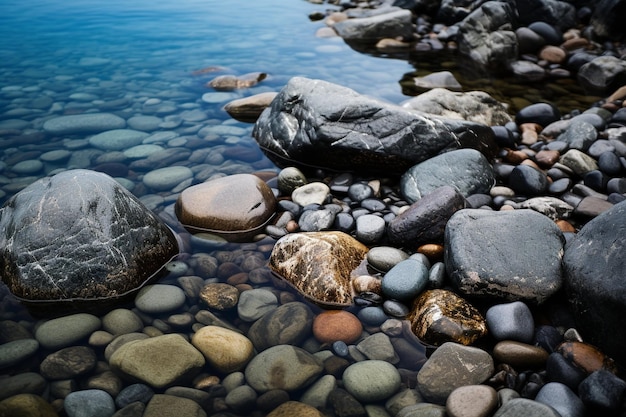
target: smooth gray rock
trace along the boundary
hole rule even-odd
[[[266,154],[279,165],[290,166],[296,163],[339,170],[351,169],[356,171],[379,172],[400,174],[413,165],[445,151],[465,147],[476,148],[489,155],[496,151],[492,130],[484,125],[464,121],[436,118],[362,95],[348,88],[320,80],[293,77],[259,118],[253,130],[253,136]]]
[[[585,414],[585,407],[581,399],[577,396],[575,392],[565,385],[557,382],[549,382],[540,389],[540,390],[534,400],[550,406],[556,410],[560,415],[562,417],[583,417]]]
[[[428,269],[424,263],[414,259],[407,259],[397,264],[389,271],[385,274],[382,280],[382,291],[385,296],[392,299],[405,300],[412,300],[427,287],[429,278]]]
[[[518,52],[517,39],[512,24],[515,20],[515,9],[510,3],[495,1],[488,1],[468,15],[459,25],[459,33],[458,37],[459,51],[470,58],[481,67],[498,69],[507,62],[517,58]]]
[[[561,262],[564,240],[562,233],[553,221],[538,213],[528,209],[498,212],[476,209],[464,209],[454,214],[448,222],[445,232],[445,251],[444,258],[449,277],[456,289],[466,295],[489,297],[511,301],[521,300],[541,304],[561,288],[562,280]]]
[[[626,343],[626,329],[623,324],[626,311],[626,282],[622,279],[626,274],[626,259],[623,255],[626,244],[626,202],[622,202],[601,214],[586,224],[566,246],[563,259],[564,273],[564,285],[573,309],[578,329],[586,341],[597,346],[620,363],[622,367],[626,366],[626,353],[623,348]]]
[[[351,394],[361,402],[372,402],[386,400],[399,390],[401,383],[401,378],[399,373],[395,366],[385,361],[379,360],[365,360],[351,365],[344,371],[342,379],[346,389]]]
[[[626,61],[613,56],[600,56],[581,66],[577,74],[578,80],[589,94],[602,95],[609,94],[626,83]]]
[[[452,119],[457,119],[470,121],[490,126],[497,125],[503,125],[512,120],[505,106],[487,93],[482,91],[455,92],[445,88],[434,88],[429,91],[407,100],[401,103],[402,107],[419,111]]]
[[[406,200],[412,203],[441,187],[448,185],[456,188],[463,197],[479,193],[487,193],[495,183],[494,173],[491,165],[485,156],[476,150],[472,149],[458,149],[433,157],[410,168],[401,178],[400,185],[401,192]]]
[[[532,313],[529,308],[525,303],[518,301],[514,302],[494,305],[487,310],[485,317],[490,334],[498,341],[507,340],[512,340],[530,344],[533,340],[535,328]]]
[[[409,37],[412,32],[412,16],[410,10],[393,10],[388,13],[380,14],[368,17],[355,18],[336,23],[333,27],[336,31],[343,39],[361,42],[374,42],[384,38]]]
[[[0,221],[0,245],[3,249],[0,259],[0,266],[3,271],[2,278],[14,295],[28,302],[50,302],[70,308],[78,308],[81,301],[88,302],[82,307],[94,307],[126,295],[139,288],[178,252],[177,240],[172,232],[158,217],[143,206],[139,200],[108,175],[87,170],[70,170],[35,182],[11,198],[2,209]]]
[[[107,392],[97,389],[89,389],[91,390],[75,391],[69,394],[64,400],[63,405],[68,417],[108,417],[112,416],[116,409],[113,399]]]
[[[126,125],[126,121],[120,117],[109,113],[91,113],[87,114],[61,116],[48,120],[44,123],[43,128],[47,133],[58,136],[62,135],[81,134],[91,134],[114,129],[123,129]]]

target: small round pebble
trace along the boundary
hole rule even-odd
[[[493,337],[497,340],[513,340],[525,343],[531,343],[534,335],[534,320],[531,312],[528,306],[524,303],[520,301],[495,305],[488,309],[485,316],[488,328]]]
[[[110,311],[102,319],[102,325],[104,330],[114,335],[136,332],[140,332],[143,328],[143,323],[137,314],[130,310],[121,308]]]
[[[322,204],[325,202],[330,190],[326,184],[319,182],[313,182],[297,188],[291,194],[292,201],[304,207],[310,204]]]
[[[385,230],[385,220],[381,217],[370,214],[366,214],[358,217],[356,220],[356,238],[360,241],[366,244],[372,244],[378,242],[383,237]]]
[[[400,387],[401,381],[400,375],[396,367],[388,362],[380,360],[367,360],[350,365],[345,371],[342,378],[345,387],[357,400],[367,403],[385,400],[397,392]]]
[[[379,326],[388,319],[391,317],[387,316],[382,307],[378,306],[369,306],[361,309],[357,315],[360,320],[364,323],[373,326]]]
[[[405,252],[396,248],[388,246],[378,246],[370,249],[367,254],[367,260],[370,265],[379,271],[386,272],[402,261],[408,259],[409,255]]]
[[[321,313],[315,317],[312,328],[315,338],[322,343],[331,343],[337,341],[341,341],[348,344],[355,342],[361,336],[362,330],[362,326],[360,320],[353,314],[344,310],[328,310]]]
[[[173,285],[157,284],[149,285],[141,289],[137,295],[135,301],[136,307],[142,312],[150,314],[159,314],[173,311],[181,307],[185,302],[185,295],[181,288]]]
[[[493,411],[498,407],[498,395],[495,389],[486,385],[467,385],[456,389],[450,393],[446,402],[446,411],[449,417],[484,417],[492,415]]]

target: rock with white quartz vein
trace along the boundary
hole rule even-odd
[[[0,211],[0,275],[13,294],[31,305],[55,304],[55,309],[68,307],[94,307],[130,293],[139,288],[167,262],[179,252],[176,238],[167,226],[124,188],[108,175],[87,170],[70,170],[35,182],[11,198]]]

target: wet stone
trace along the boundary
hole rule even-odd
[[[410,300],[414,298],[424,290],[428,284],[428,268],[424,263],[418,260],[409,258],[399,263],[392,268],[383,276],[381,289],[385,296],[392,299],[405,300]]]
[[[69,417],[91,416],[94,417],[110,417],[115,411],[115,405],[112,397],[105,391],[97,389],[76,391],[71,393],[65,398],[63,403],[65,411]]]
[[[205,326],[198,330],[193,336],[191,342],[195,348],[199,350],[204,356],[211,367],[219,372],[226,373],[242,370],[252,358],[254,354],[254,347],[251,341],[246,337],[232,330],[216,326]]]
[[[43,323],[38,327],[35,333],[35,337],[44,349],[57,349],[71,345],[87,337],[93,332],[101,327],[101,320],[96,316],[84,313],[80,313],[50,320]]]
[[[451,291],[434,289],[426,291],[416,298],[407,319],[411,322],[411,329],[418,338],[428,344],[441,345],[447,342],[454,342],[469,345],[481,337],[487,334],[487,325],[479,311],[466,301]]]
[[[20,339],[8,343],[0,344],[0,369],[7,368],[17,364],[36,353],[39,348],[39,342],[34,339]]]
[[[402,261],[408,259],[409,255],[405,252],[399,249],[389,246],[377,246],[370,249],[367,254],[367,258],[368,264],[375,268],[377,271],[386,272]]]
[[[239,318],[247,322],[252,322],[257,320],[267,313],[277,308],[278,300],[275,294],[269,290],[264,288],[257,288],[242,292],[237,307],[237,311]]]
[[[303,296],[313,301],[324,305],[345,306],[352,304],[352,293],[351,274],[365,258],[367,253],[367,247],[345,233],[339,232],[312,232],[288,235],[278,240],[273,248],[269,262],[270,269],[300,292]]]
[[[583,403],[587,406],[590,411],[600,414],[611,414],[615,413],[620,409],[626,388],[626,382],[607,370],[599,370],[592,373],[580,383],[578,390],[579,396]]]
[[[356,220],[356,238],[363,243],[368,245],[373,244],[381,240],[385,232],[385,220],[381,217],[370,214],[366,214],[358,217]]]
[[[275,309],[265,314],[251,326],[248,332],[248,336],[258,351],[263,350],[275,345],[285,344],[298,345],[311,334],[314,317],[313,313],[309,307],[305,304],[300,302],[291,302],[282,305]]]
[[[278,186],[279,191],[284,195],[291,195],[294,190],[299,187],[304,186],[307,182],[305,175],[297,168],[293,167],[287,167],[280,171],[277,178]]]
[[[314,337],[322,343],[330,343],[340,341],[345,344],[353,343],[361,336],[362,330],[362,326],[360,320],[353,314],[344,310],[327,310],[317,315],[313,320],[312,329]]]
[[[519,370],[543,368],[548,357],[548,353],[543,348],[528,344],[509,340],[505,340],[497,343],[493,349],[493,356],[496,361],[510,365]]]
[[[304,207],[310,204],[322,204],[325,202],[330,190],[326,184],[319,182],[313,182],[302,186],[295,189],[291,194],[292,201]]]
[[[102,319],[102,326],[104,330],[114,335],[124,334],[141,331],[144,327],[143,323],[137,314],[128,309],[115,309],[105,315]]]
[[[63,116],[57,117],[49,120],[44,123],[43,128],[46,132],[57,136],[75,134],[85,134],[101,132],[114,129],[120,129],[126,127],[126,121],[120,117],[109,113],[92,113],[87,114]]]
[[[314,407],[301,402],[293,401],[287,401],[274,409],[266,416],[271,417],[289,417],[293,416],[308,417],[323,417],[323,415],[318,409]]]
[[[146,286],[139,291],[135,300],[136,307],[142,312],[152,314],[159,314],[174,311],[181,307],[185,302],[185,295],[181,288],[173,285],[156,284]]]
[[[544,127],[560,119],[561,117],[560,113],[556,107],[547,103],[535,103],[521,109],[515,116],[515,122],[519,125],[526,123],[535,123]]]
[[[237,304],[239,299],[239,290],[234,286],[224,283],[210,283],[203,286],[200,292],[200,299],[206,303],[209,308],[222,311],[230,309],[238,305]]]
[[[53,417],[58,417],[58,414],[52,405],[42,397],[38,395],[27,393],[20,393],[0,401],[0,412],[3,415],[20,417],[22,416]]]
[[[597,138],[598,133],[593,125],[583,120],[574,120],[562,134],[558,136],[556,140],[562,141],[568,144],[569,149],[576,149],[584,152],[588,150],[591,145]]]
[[[445,404],[448,397],[454,390],[460,387],[480,384],[492,375],[494,370],[493,360],[488,353],[478,348],[461,345],[456,343],[448,342],[439,347],[430,357],[420,370],[417,377],[418,388],[426,401],[438,404]]]
[[[528,306],[522,302],[518,301],[516,302],[494,305],[487,310],[485,318],[490,334],[497,340],[513,340],[525,343],[531,343],[533,339],[535,330],[534,321],[532,314]]]
[[[370,306],[362,308],[357,315],[360,320],[365,324],[373,326],[379,326],[383,323],[390,318],[384,311],[382,307],[376,306]]]
[[[122,151],[137,145],[141,144],[143,140],[149,136],[147,133],[130,129],[114,129],[89,137],[89,143],[94,147],[106,151]]]
[[[176,214],[181,223],[192,232],[210,231],[228,239],[249,239],[273,216],[276,204],[275,198],[271,190],[260,178],[250,174],[238,174],[216,179],[185,189],[180,195],[176,203]]]
[[[395,364],[397,363],[399,359],[394,350],[394,348],[389,338],[386,334],[379,332],[366,337],[356,345],[357,350],[370,360],[380,360]]]
[[[532,196],[544,194],[549,186],[549,182],[547,176],[542,171],[526,165],[517,165],[510,174],[508,180],[509,186],[519,194]]]
[[[335,388],[330,393],[328,397],[328,404],[332,409],[336,415],[342,416],[359,417],[363,417],[367,416],[365,409],[363,406],[354,396],[344,389],[340,388]]]
[[[546,369],[548,378],[552,381],[561,383],[573,390],[577,390],[580,383],[586,377],[586,373],[580,368],[575,365],[569,360],[559,353],[554,352],[550,354],[546,362]]]
[[[306,232],[315,232],[332,229],[331,228],[335,221],[335,215],[333,211],[325,209],[316,210],[312,209],[303,211],[303,212],[298,220],[298,224],[301,231]]]
[[[401,379],[397,369],[391,364],[387,362],[379,360],[368,360],[356,363],[350,366],[344,371],[342,379],[346,390],[358,400],[362,402],[374,402],[388,399],[392,395],[396,393],[400,387]]]
[[[206,413],[196,401],[186,398],[164,394],[155,394],[148,403],[143,414],[143,417],[172,417],[179,416],[202,417],[206,417]]]

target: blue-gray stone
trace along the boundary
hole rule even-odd
[[[448,185],[457,189],[459,193],[465,197],[477,193],[488,193],[495,182],[494,173],[490,163],[484,155],[473,149],[460,149],[442,154],[429,159],[410,168],[401,178],[400,184],[401,192],[405,199],[412,203],[443,186]]]
[[[583,403],[576,393],[565,385],[557,382],[550,382],[542,387],[535,398],[534,400],[550,406],[556,410],[560,415],[562,417],[584,417],[585,413],[585,408]]]
[[[369,265],[370,265],[378,271],[387,272],[397,264],[409,258],[409,255],[405,252],[399,249],[389,246],[378,246],[370,249],[367,254],[367,260]]]
[[[387,316],[382,307],[376,306],[370,306],[361,309],[357,314],[357,317],[364,323],[368,325],[375,326],[379,326],[391,317]]]
[[[69,115],[57,117],[46,121],[42,127],[45,131],[53,135],[88,134],[91,133],[96,133],[114,129],[123,129],[126,125],[126,121],[120,117],[109,113],[88,113],[90,114]]]
[[[68,394],[64,400],[63,405],[68,417],[110,417],[114,414],[116,410],[113,398],[105,391],[97,389],[89,389],[91,390],[75,391]]]
[[[332,211],[324,209],[319,210],[307,210],[302,213],[298,221],[299,225],[301,231],[306,232],[329,230],[335,221],[335,215]]]
[[[385,231],[385,222],[383,218],[372,214],[366,214],[358,217],[356,220],[356,239],[367,245],[369,244],[373,244],[381,240]]]
[[[592,373],[582,381],[578,388],[578,393],[582,401],[593,413],[593,415],[612,415],[616,413],[620,410],[626,389],[626,382],[607,370],[601,369]]]
[[[546,370],[548,378],[550,381],[562,383],[573,390],[577,390],[580,383],[582,382],[586,375],[584,371],[576,366],[562,355],[557,352],[552,352],[549,356],[546,362]]]
[[[582,120],[573,120],[572,122],[562,134],[558,136],[556,140],[562,141],[567,143],[570,149],[577,149],[585,152],[597,138],[598,133],[596,129],[592,124]]]
[[[382,280],[382,291],[385,296],[389,298],[401,300],[409,300],[415,297],[425,289],[428,285],[429,272],[427,267],[420,261],[413,259],[408,259],[399,263],[386,273]]]
[[[449,277],[456,289],[463,294],[482,297],[489,297],[511,301],[529,301],[533,303],[542,303],[561,288],[562,282],[561,262],[564,240],[561,230],[547,217],[532,210],[525,209],[499,212],[476,209],[463,209],[453,215],[446,226],[444,260]]]
[[[134,402],[140,402],[144,404],[148,403],[154,394],[154,391],[147,385],[141,383],[137,383],[128,386],[121,390],[115,399],[115,403],[118,408],[123,408],[128,405]]]
[[[534,321],[532,313],[527,305],[517,300],[516,302],[494,305],[487,310],[485,317],[489,331],[494,338],[499,341],[506,340],[513,340],[525,343],[531,343],[534,335]]]

